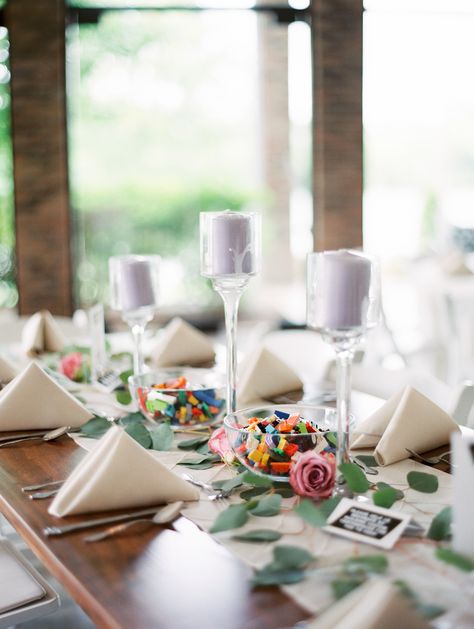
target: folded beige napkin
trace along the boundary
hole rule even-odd
[[[343,598],[313,622],[308,625],[307,629],[400,629],[400,627],[408,629],[429,629],[429,623],[416,612],[408,599],[401,594],[398,588],[389,581],[384,579],[374,579],[367,582]]]
[[[294,371],[285,363],[268,349],[261,346],[243,363],[240,372],[238,388],[238,403],[240,407],[294,391],[302,389],[303,383]]]
[[[172,472],[127,434],[124,429],[115,425],[104,435],[94,449],[90,451],[74,470],[55,497],[49,509],[50,514],[60,517],[68,515],[160,504],[182,500],[188,501],[199,500],[199,490]]]
[[[92,413],[88,410],[74,397],[60,386],[35,363],[31,362],[28,366],[7,385],[0,393],[0,431],[5,431],[55,428],[63,426],[79,427],[92,417]]]
[[[461,430],[455,421],[443,410],[414,388],[407,386],[400,392],[394,395],[373,414],[368,418],[358,424],[354,432],[354,439],[351,445],[352,449],[375,447],[374,455],[379,465],[387,465],[405,459],[410,456],[406,448],[422,453],[449,443],[451,433]]]
[[[157,342],[151,350],[151,360],[154,366],[159,367],[168,367],[182,365],[197,366],[214,360],[215,356],[215,352],[212,344],[208,337],[197,329],[179,317],[174,317],[162,331]]]
[[[43,310],[32,315],[25,325],[22,331],[22,347],[25,353],[33,356],[43,352],[60,352],[64,348],[65,342],[65,338],[59,326],[49,311]]]
[[[15,378],[19,371],[17,367],[10,360],[3,356],[0,356],[0,383],[5,384],[11,381]]]

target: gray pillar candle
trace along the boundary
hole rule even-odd
[[[131,257],[129,258],[125,257],[120,260],[120,283],[118,287],[120,308],[124,312],[129,312],[137,310],[144,307],[156,305],[157,297],[154,290],[151,265],[149,260]]]
[[[451,435],[453,478],[452,485],[453,497],[453,549],[458,552],[474,559],[474,536],[473,532],[474,512],[474,437],[456,432]]]
[[[228,210],[218,213],[203,213],[205,224],[201,226],[202,233],[203,259],[203,274],[210,277],[225,275],[253,274],[257,272],[258,257],[256,250],[257,246],[255,228],[255,215],[250,213],[243,213]]]
[[[335,330],[365,327],[369,300],[369,292],[371,276],[371,264],[370,260],[353,252],[343,250],[324,253],[322,261],[323,267],[321,277],[323,284],[319,293],[321,300],[321,327]]]

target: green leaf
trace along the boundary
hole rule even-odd
[[[203,437],[197,437],[183,441],[179,442],[177,445],[178,448],[182,450],[194,450],[198,447],[204,444],[208,444],[208,436]]]
[[[370,455],[356,455],[358,456],[354,457],[355,459],[359,460],[364,464],[369,467],[378,467],[379,465],[376,460],[374,456]]]
[[[115,395],[117,402],[123,405],[127,405],[131,403],[132,399],[132,397],[129,391],[123,390],[116,390]]]
[[[364,493],[370,488],[370,484],[360,467],[354,463],[340,463],[339,468],[350,490],[355,493]]]
[[[128,378],[133,375],[133,371],[134,370],[130,369],[119,374],[119,377],[122,382],[126,385],[128,385]]]
[[[342,598],[357,588],[364,583],[365,579],[363,578],[339,578],[341,579],[336,579],[331,582],[331,587],[336,600],[338,600]]]
[[[466,572],[470,572],[474,570],[474,562],[470,559],[450,549],[446,548],[436,548],[436,557],[442,561],[451,565],[461,570]]]
[[[214,522],[210,530],[211,533],[215,533],[241,527],[248,521],[248,514],[245,505],[240,504],[238,505],[231,505],[224,511],[220,513]]]
[[[197,469],[202,470],[211,468],[216,464],[221,462],[220,456],[216,454],[204,454],[200,455],[197,455],[191,459],[189,458],[179,462],[178,465],[182,465],[191,468],[195,470]]]
[[[279,514],[281,506],[282,497],[277,494],[270,494],[272,495],[265,496],[260,500],[259,500],[257,505],[251,510],[252,515],[263,517],[270,517]]]
[[[381,574],[385,573],[388,567],[388,561],[385,555],[379,554],[360,556],[350,558],[344,561],[343,566],[345,571],[349,574],[360,573],[360,572],[368,574]]]
[[[436,618],[446,612],[446,609],[436,605],[420,603],[416,605],[416,610],[420,615],[429,620]]]
[[[155,429],[151,430],[152,446],[153,449],[159,451],[166,451],[170,449],[173,443],[174,437],[174,433],[172,429],[168,423],[162,423]]]
[[[231,538],[238,541],[255,543],[258,542],[271,542],[276,541],[281,538],[282,534],[273,530],[260,529],[251,531],[239,535],[235,535]]]
[[[250,485],[254,487],[269,487],[272,485],[272,481],[270,477],[257,475],[249,471],[245,471],[243,475],[243,482]]]
[[[103,417],[96,416],[84,424],[83,424],[81,428],[80,433],[89,437],[96,438],[103,436],[109,429],[112,425],[110,421]]]
[[[286,545],[282,545],[273,547],[273,561],[265,567],[277,570],[282,570],[301,569],[306,567],[315,560],[315,557],[305,549],[298,546]]]
[[[438,478],[434,475],[423,472],[411,471],[407,475],[407,481],[410,487],[415,490],[424,493],[433,493],[437,491],[438,487]]]
[[[448,506],[439,512],[433,519],[427,534],[428,538],[438,541],[450,539],[451,537],[452,513],[452,508]]]
[[[278,571],[268,570],[264,568],[261,570],[256,572],[251,582],[253,587],[278,585],[293,584],[300,582],[305,578],[305,571],[295,569]]]
[[[294,512],[298,515],[304,520],[313,526],[318,528],[322,527],[326,525],[327,517],[320,508],[315,505],[311,500],[304,499],[295,507]]]
[[[282,487],[279,483],[279,485],[274,486],[274,492],[282,496],[282,498],[290,498],[295,496],[295,493],[293,489],[289,486],[283,485]]]
[[[385,487],[380,489],[373,494],[373,503],[377,506],[386,508],[390,508],[394,503],[397,499],[397,494],[395,489],[391,487]]]
[[[376,483],[377,490],[381,490],[386,488],[390,488],[394,490],[396,494],[396,501],[404,498],[404,492],[384,482],[380,481]]]
[[[247,501],[267,492],[269,488],[263,487],[254,487],[256,488],[248,489],[240,493],[240,498]]]
[[[125,432],[129,435],[142,446],[147,449],[151,448],[152,444],[152,438],[149,431],[142,424],[138,424],[130,424],[125,427]]]
[[[331,515],[334,510],[338,505],[343,498],[340,496],[334,496],[328,499],[327,499],[319,504],[318,507],[323,514],[327,519]]]
[[[337,432],[333,431],[329,431],[324,433],[324,436],[329,444],[334,447],[337,447]]]
[[[135,413],[130,413],[125,415],[118,420],[117,422],[119,425],[126,426],[131,424],[142,423],[142,424],[146,421],[142,414],[138,412],[133,412]]]
[[[242,485],[243,483],[243,474],[239,474],[239,475],[225,481],[222,485],[222,489],[225,491],[229,491]]]

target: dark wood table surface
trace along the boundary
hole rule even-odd
[[[248,586],[249,569],[209,536],[183,516],[170,527],[148,526],[100,543],[88,544],[82,541],[84,531],[61,537],[45,537],[41,531],[48,525],[92,519],[101,515],[71,517],[60,521],[46,512],[50,501],[31,501],[21,490],[21,486],[65,478],[87,453],[65,437],[53,443],[28,442],[0,449],[0,510],[43,563],[98,626],[106,628],[141,629],[169,628],[174,629],[269,629],[288,628],[309,616],[277,588],[262,588],[252,591]],[[354,410],[364,416],[382,402],[370,396],[354,395]]]

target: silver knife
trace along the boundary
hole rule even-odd
[[[0,437],[0,443],[2,442],[9,441],[15,439],[21,439],[29,437],[36,436],[41,437],[50,432],[50,429],[46,430],[38,431],[33,431],[5,436]]]
[[[158,507],[156,506],[153,508],[131,513],[107,517],[88,521],[61,526],[48,526],[43,529],[43,534],[46,536],[58,536],[98,526],[110,524],[136,518],[153,515],[157,512]]]

